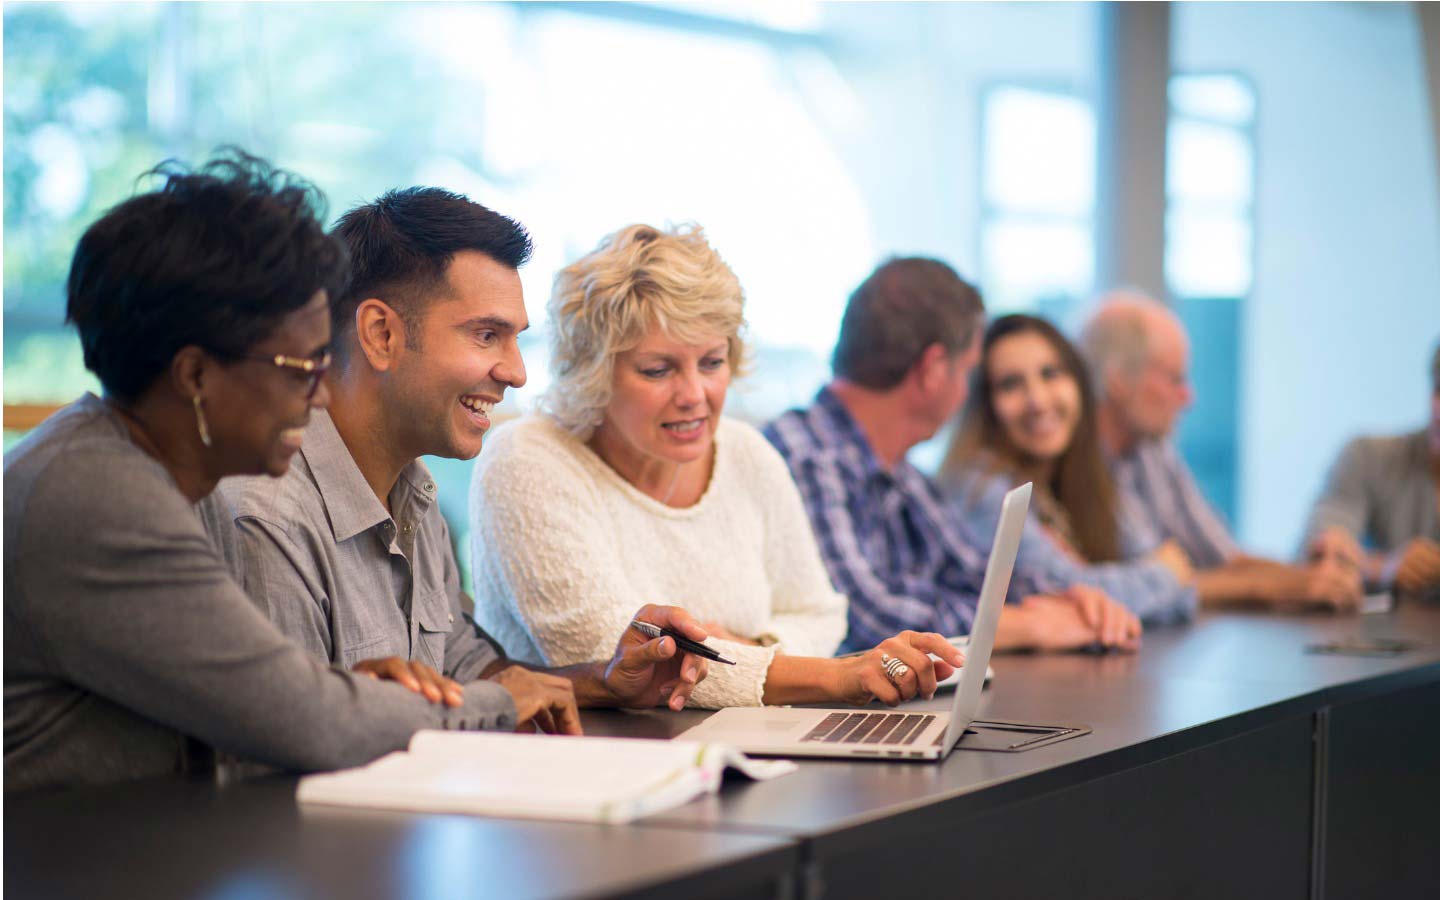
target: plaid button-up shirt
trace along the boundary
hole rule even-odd
[[[928,477],[904,461],[888,471],[882,466],[856,422],[829,388],[822,388],[810,409],[788,411],[763,431],[785,459],[799,487],[834,587],[849,598],[849,629],[844,649],[866,649],[904,629],[940,632],[950,637],[970,632],[992,536],[974,536],[946,510],[940,492]],[[1009,600],[1048,590],[1051,586],[1017,571],[1010,583]]]
[[[1110,460],[1121,508],[1120,523],[1123,543],[1128,552],[1148,553],[1167,539],[1176,541],[1199,570],[1223,565],[1243,552],[1218,514],[1205,499],[1189,468],[1181,458],[1173,443],[1167,440],[1147,440],[1141,442],[1130,454]]]

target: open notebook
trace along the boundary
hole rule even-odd
[[[752,760],[727,745],[671,741],[588,737],[581,738],[482,732],[430,731],[416,732],[406,752],[391,753],[367,765],[337,772],[302,777],[296,797],[302,803],[505,817],[621,823],[676,807],[699,795],[717,792],[726,767],[759,781],[794,772],[793,762]]]

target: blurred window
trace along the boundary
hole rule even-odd
[[[555,271],[630,222],[699,223],[742,280],[757,359],[755,383],[735,393],[735,410],[761,418],[808,399],[823,378],[845,297],[876,257],[865,202],[833,145],[836,132],[859,127],[855,99],[815,34],[819,4],[709,4],[149,4],[145,5],[7,4],[5,8],[5,402],[65,402],[94,384],[63,321],[64,280],[73,246],[84,226],[132,191],[136,175],[167,155],[198,162],[219,144],[238,143],[314,180],[332,200],[331,215],[392,187],[418,183],[445,185],[522,220],[535,237],[536,257],[522,272],[534,329],[526,344],[531,383],[519,396],[522,405],[545,387],[544,308]]]
[[[1094,270],[1093,216],[1095,188],[1095,120],[1091,104],[1075,94],[1020,85],[999,85],[986,91],[982,98],[980,278],[989,309],[996,312],[1029,310],[1077,301],[1091,290]]]
[[[1256,104],[1254,92],[1246,80],[1230,74],[1194,74],[1172,76],[1169,88],[1170,114],[1167,138],[1167,205],[1165,271],[1169,290],[1175,298],[1223,297],[1238,298],[1248,295],[1253,279],[1253,201],[1255,173],[1253,124]]]
[[[1253,283],[1256,95],[1248,80],[1224,72],[1173,75],[1168,88],[1170,111],[1167,134],[1165,275],[1172,302],[1190,334],[1192,352],[1191,371],[1196,400],[1179,425],[1179,446],[1207,497],[1233,525],[1240,513],[1238,475],[1243,311]]]

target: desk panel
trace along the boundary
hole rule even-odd
[[[806,838],[836,832],[877,819],[899,817],[892,825],[903,828],[904,814],[930,804],[953,801],[976,811],[1023,800],[1202,747],[1273,722],[1289,701],[1290,693],[1281,687],[1178,680],[1150,681],[1117,675],[1127,663],[1119,658],[1075,658],[1074,663],[1099,674],[1096,678],[1053,679],[1018,666],[998,669],[995,684],[982,698],[981,717],[1034,722],[1089,724],[1093,734],[1016,754],[957,751],[940,763],[824,760],[799,760],[800,771],[772,783],[730,785],[719,796],[707,797],[656,817],[656,821],[691,827],[715,827]],[[667,735],[703,718],[703,714],[676,716],[662,712],[633,714],[587,712],[583,718],[590,733]],[[949,705],[950,693],[909,707],[931,710]],[[1296,704],[1290,715],[1308,715],[1309,709]]]
[[[780,839],[728,833],[577,824],[299,807],[294,800],[295,778],[270,778],[219,788],[201,781],[159,780],[109,788],[5,797],[4,867],[6,892],[16,897],[75,898],[339,898],[535,898],[628,896],[789,897],[798,860],[796,844]]]
[[[1321,720],[1326,730],[1322,777],[1323,833],[1318,874],[1325,898],[1378,897],[1433,897],[1440,893],[1440,684],[1431,684],[1334,706]]]
[[[813,841],[810,874],[830,898],[873,898],[894,890],[898,882],[949,887],[948,894],[1016,898],[1146,898],[1223,897],[1304,898],[1308,893],[1311,720],[1298,717],[1200,748],[975,815],[958,803],[940,803],[914,814],[902,833],[892,818]]]

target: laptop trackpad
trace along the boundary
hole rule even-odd
[[[699,725],[678,737],[685,740],[716,740],[739,744],[748,743],[770,744],[792,740],[799,741],[823,716],[818,710],[768,707],[730,708],[719,710]]]

